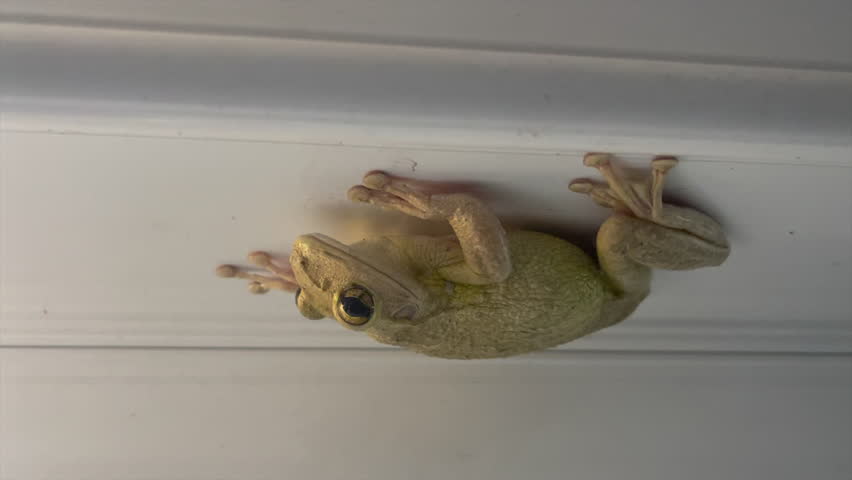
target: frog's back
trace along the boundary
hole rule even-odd
[[[563,239],[547,234],[529,231],[515,231],[508,234],[513,267],[512,274],[503,283],[481,286],[457,285],[450,311],[438,318],[435,326],[445,331],[445,341],[422,351],[431,355],[454,358],[481,358],[507,356],[556,346],[584,335],[596,329],[602,306],[613,294],[597,263],[579,248]]]

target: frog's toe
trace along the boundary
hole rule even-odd
[[[613,156],[608,153],[594,152],[590,152],[585,155],[583,161],[585,166],[593,167],[596,168],[602,166],[609,165],[611,161]]]
[[[365,203],[369,203],[371,195],[370,189],[362,185],[357,185],[350,188],[347,193],[347,197],[354,202]]]
[[[248,257],[249,262],[255,265],[263,267],[269,266],[271,262],[271,258],[268,253],[260,251],[254,251],[249,254]]]
[[[426,212],[419,209],[406,200],[388,192],[369,188],[363,185],[358,185],[349,189],[347,193],[349,199],[356,202],[370,204],[382,208],[401,212],[405,214],[422,218],[426,218]]]
[[[261,283],[256,281],[248,283],[248,288],[250,293],[260,295],[268,293],[269,289]]]
[[[598,204],[604,207],[621,210],[625,208],[622,202],[620,202],[617,196],[612,192],[610,188],[605,185],[599,184],[587,179],[575,179],[569,185],[569,189],[574,192],[589,195],[590,198]]]
[[[653,159],[651,163],[652,170],[658,171],[664,173],[670,170],[675,167],[679,163],[676,157],[670,156],[658,156]]]
[[[232,265],[222,265],[216,268],[216,275],[223,278],[232,278],[236,276],[238,272],[238,268]]]
[[[380,171],[371,171],[366,174],[363,178],[362,183],[366,188],[377,190],[384,190],[391,181],[391,177],[387,173]]]
[[[652,160],[651,165],[652,172],[651,177],[651,183],[650,192],[652,208],[652,218],[658,220],[662,217],[663,201],[662,196],[665,179],[667,172],[676,166],[678,161],[675,157],[669,156],[658,156]]]
[[[574,179],[569,185],[570,190],[577,193],[588,194],[593,190],[594,184],[590,180],[584,179]]]

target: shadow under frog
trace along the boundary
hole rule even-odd
[[[606,183],[575,179],[569,189],[584,194],[613,212],[596,234],[597,262],[581,248],[556,235],[523,229],[507,231],[485,201],[464,189],[393,176],[377,171],[366,173],[361,184],[348,189],[348,197],[355,202],[365,203],[421,219],[443,222],[451,228],[451,234],[401,234],[372,236],[347,245],[319,233],[297,237],[288,261],[276,259],[264,252],[251,252],[248,261],[271,272],[274,276],[259,275],[231,265],[219,266],[218,275],[249,280],[252,293],[264,293],[271,289],[295,292],[297,306],[302,315],[310,319],[333,318],[346,328],[365,333],[378,341],[436,357],[466,359],[505,357],[550,348],[616,324],[630,315],[649,293],[652,269],[685,270],[721,265],[729,255],[730,246],[719,224],[700,211],[663,203],[662,194],[666,173],[678,163],[674,157],[657,157],[651,162],[650,175],[640,181],[627,180],[613,165],[610,154],[589,153],[583,163],[600,171]]]

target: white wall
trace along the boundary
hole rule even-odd
[[[852,32],[852,8],[847,2],[644,2],[495,2],[245,2],[125,2],[1,0],[0,13],[0,479],[429,478],[843,479],[852,474],[852,248]],[[251,297],[240,283],[214,278],[212,268],[260,248],[285,253],[295,235],[317,230],[350,240],[371,231],[432,230],[438,227],[348,204],[342,193],[367,170],[378,168],[429,179],[476,180],[492,195],[495,208],[512,224],[572,231],[587,241],[607,213],[565,188],[571,178],[590,175],[580,160],[586,150],[616,151],[629,166],[641,167],[653,153],[674,153],[682,158],[668,192],[717,216],[729,231],[734,254],[723,268],[692,272],[662,272],[655,277],[654,294],[630,321],[544,354],[492,362],[446,362],[388,349],[328,322],[301,320],[288,296]]]

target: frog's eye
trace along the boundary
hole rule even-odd
[[[363,325],[370,320],[374,312],[374,304],[372,295],[364,288],[359,286],[350,286],[342,291],[338,298],[338,303],[337,308],[341,319],[349,324],[357,326]]]

